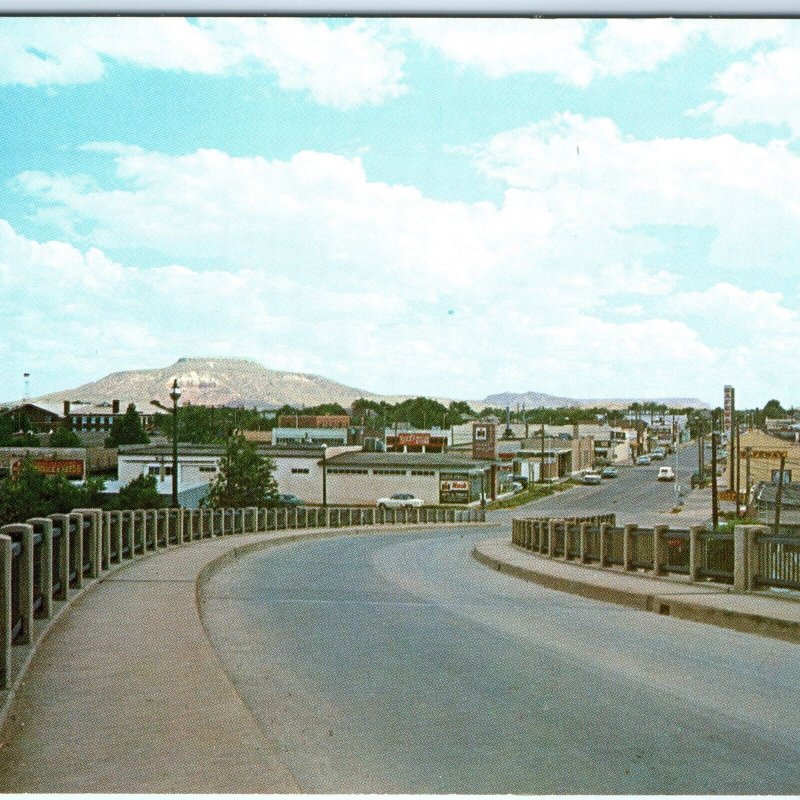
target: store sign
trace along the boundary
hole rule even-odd
[[[449,476],[440,476],[440,503],[445,504],[464,504],[469,502],[470,486],[468,475],[450,474]]]
[[[84,462],[79,459],[33,459],[31,463],[41,473],[47,475],[54,475],[61,474],[68,478],[82,479],[84,475]],[[15,460],[12,465],[12,474],[15,478],[19,473],[22,465],[22,460]]]
[[[761,459],[777,459],[786,458],[787,454],[787,451],[768,450],[752,450],[749,454],[750,458]],[[741,453],[739,457],[743,459],[747,457],[747,453]]]
[[[431,435],[428,433],[398,433],[395,438],[396,445],[403,446],[425,446],[431,443]]]

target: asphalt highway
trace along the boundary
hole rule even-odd
[[[495,572],[469,558],[472,541],[508,533],[501,527],[356,536],[288,545],[243,556],[219,570],[201,590],[202,620],[228,674],[304,791],[323,793],[400,792],[628,794],[795,794],[800,786],[800,648],[794,645],[554,592]]]

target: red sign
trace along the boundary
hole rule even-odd
[[[400,446],[425,446],[431,443],[431,434],[427,433],[398,433],[395,438],[396,444]]]
[[[68,478],[82,479],[84,476],[84,462],[79,459],[33,459],[32,463],[38,471],[46,475],[51,475],[62,474]],[[12,475],[17,476],[21,467],[21,460],[15,460],[12,465]]]

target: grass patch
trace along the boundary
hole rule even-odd
[[[555,493],[564,491],[579,483],[575,480],[570,479],[564,482],[551,485],[547,484],[530,484],[520,492],[513,496],[492,502],[487,504],[487,510],[494,510],[514,508],[549,496]]]

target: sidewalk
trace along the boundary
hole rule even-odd
[[[478,561],[507,574],[542,585],[547,588],[576,594],[587,598],[626,605],[645,610],[764,636],[800,643],[800,600],[778,598],[764,593],[734,593],[731,588],[721,585],[695,584],[681,579],[642,576],[613,569],[601,569],[573,562],[551,559],[522,549],[512,544],[509,538],[478,541],[473,550],[473,555]]]

